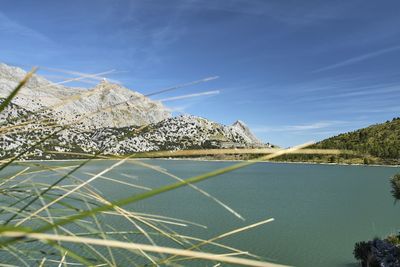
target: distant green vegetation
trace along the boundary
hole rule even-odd
[[[350,150],[356,153],[353,155],[344,154],[340,155],[287,155],[279,158],[276,160],[291,161],[309,161],[316,162],[339,163],[383,164],[400,164],[400,116],[384,123],[372,125],[368,127],[351,132],[338,135],[324,140],[310,147],[310,148],[327,149],[333,149]]]

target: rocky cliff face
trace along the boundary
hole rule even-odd
[[[239,148],[257,146],[262,146],[261,143],[255,143],[241,131],[232,126],[227,126],[202,118],[194,116],[185,115],[172,118],[166,119],[158,123],[150,125],[133,136],[120,139],[117,143],[107,147],[106,151],[110,154],[126,154],[133,153],[137,151],[178,150],[189,149],[219,148]]]
[[[171,117],[162,104],[153,101],[138,93],[129,90],[121,86],[103,81],[93,89],[70,88],[53,84],[39,76],[34,76],[9,106],[0,113],[0,159],[9,158],[22,154],[21,159],[44,159],[86,157],[95,153],[114,155],[124,155],[139,152],[167,150],[218,148],[233,148],[256,147],[264,146],[251,132],[249,128],[242,122],[238,121],[231,126],[227,126],[198,117],[192,116]],[[26,74],[23,70],[2,64],[0,68],[0,104]]]
[[[181,116],[167,119],[141,127],[137,126],[119,127],[120,128],[111,127],[87,129],[73,125],[60,125],[50,112],[31,112],[15,104],[11,104],[0,115],[0,158],[10,158],[23,153],[25,154],[19,159],[46,159],[65,158],[86,157],[96,153],[111,155],[124,155],[139,152],[171,150],[217,148],[236,148],[259,147],[265,146],[258,141],[254,142],[250,136],[237,126],[227,126],[216,123],[203,118],[192,116]]]
[[[245,140],[249,143],[258,144],[262,144],[262,142],[253,134],[249,128],[243,121],[239,120],[237,120],[232,126],[232,127],[235,131],[239,132],[244,136],[246,136],[247,140]]]
[[[45,107],[54,110],[54,114],[58,117],[60,123],[64,124],[79,120],[82,126],[87,128],[124,127],[134,125],[139,126],[160,121],[171,116],[164,106],[159,102],[153,101],[139,93],[132,91],[117,84],[113,84],[105,81],[102,82],[92,89],[88,89],[68,87],[52,83],[40,76],[34,75],[32,79],[21,90],[18,96],[14,99],[14,103],[29,111],[36,111]],[[20,80],[25,76],[26,72],[19,68],[9,66],[4,64],[0,64],[0,97],[6,97],[13,90]]]

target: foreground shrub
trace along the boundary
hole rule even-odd
[[[363,267],[385,267],[400,266],[400,234],[398,235],[389,235],[386,239],[382,240],[376,237],[373,241],[364,242],[364,241],[356,243],[354,249],[353,253],[356,259],[360,261]],[[395,200],[400,200],[400,173],[393,176],[390,181],[391,185],[391,193]]]
[[[361,260],[362,266],[377,267],[385,267],[400,266],[400,247],[392,243],[387,239],[383,240],[376,238],[374,240],[366,242],[360,242],[356,243],[353,253],[356,259]]]

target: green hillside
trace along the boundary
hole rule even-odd
[[[296,161],[308,161],[319,162],[342,163],[353,163],[376,164],[400,164],[400,118],[395,118],[392,120],[384,123],[372,125],[368,127],[351,132],[332,137],[319,142],[311,147],[310,148],[351,150],[355,152],[355,155],[337,155],[333,156],[307,155],[291,155],[283,157],[277,160]]]

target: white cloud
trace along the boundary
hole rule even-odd
[[[350,122],[342,121],[318,121],[320,122],[315,122],[307,124],[291,125],[287,125],[272,127],[267,127],[263,126],[259,127],[253,127],[252,129],[253,131],[258,133],[275,132],[299,132],[312,131],[316,130],[329,128],[334,126],[343,125],[348,123]]]
[[[333,64],[313,71],[312,73],[317,73],[342,67],[353,64],[361,62],[366,60],[372,58],[391,52],[398,50],[400,50],[400,46],[394,46],[387,48],[383,49],[373,52],[358,56]]]
[[[192,98],[204,96],[208,96],[215,95],[219,94],[221,92],[219,90],[216,90],[212,91],[208,91],[199,93],[183,95],[173,97],[165,98],[158,101],[164,102],[178,100]]]

